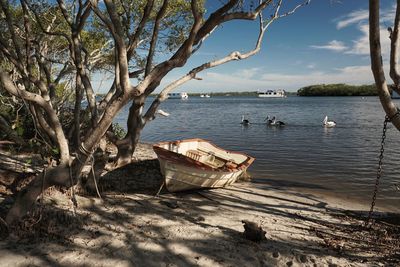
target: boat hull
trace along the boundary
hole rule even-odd
[[[201,170],[195,167],[184,166],[184,165],[166,160],[159,159],[161,172],[165,178],[165,186],[169,192],[177,192],[181,191],[205,188],[219,188],[227,186],[232,184],[237,181],[243,172],[243,170],[239,170],[235,172],[217,172],[213,171]]]
[[[205,188],[218,188],[230,185],[238,180],[238,179],[246,170],[255,159],[243,153],[230,151],[220,148],[208,141],[200,139],[188,139],[169,142],[163,142],[153,145],[153,149],[157,155],[160,165],[160,169],[165,179],[165,184],[168,191],[173,192]]]

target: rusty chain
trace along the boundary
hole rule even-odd
[[[373,195],[370,209],[367,220],[366,219],[365,226],[368,226],[371,220],[372,215],[376,201],[376,198],[379,187],[380,180],[382,173],[382,169],[383,163],[385,139],[386,139],[387,123],[392,120],[386,115],[385,117],[382,134],[381,145],[380,153],[379,158],[377,172],[377,176]]]

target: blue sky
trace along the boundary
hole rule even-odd
[[[313,84],[328,83],[369,84],[374,83],[370,67],[368,36],[368,0],[312,0],[310,4],[298,10],[295,14],[281,19],[273,23],[268,30],[263,43],[262,51],[254,57],[239,62],[235,61],[204,72],[198,75],[204,80],[198,81],[190,81],[175,91],[199,92],[234,91],[245,91],[283,88],[289,91],[295,91],[301,87]],[[167,81],[171,81],[188,71],[192,67],[207,60],[221,57],[235,50],[244,51],[251,48],[257,34],[257,22],[242,21],[227,24],[215,31],[189,63],[187,67],[173,73],[167,77]],[[393,23],[395,1],[387,0],[381,0],[383,57],[387,60],[389,49],[389,40],[386,28]],[[215,5],[220,1],[210,1],[209,6]],[[301,1],[288,0],[289,5]]]
[[[343,83],[359,85],[374,83],[370,67],[368,36],[368,0],[312,0],[310,4],[298,10],[294,14],[275,21],[269,28],[264,38],[262,49],[260,53],[248,59],[241,61],[235,61],[203,72],[198,75],[202,80],[193,80],[176,89],[177,92],[213,92],[236,91],[250,91],[282,88],[288,91],[295,91],[304,86],[315,84]],[[240,21],[225,24],[214,32],[205,42],[199,51],[191,58],[186,66],[172,72],[163,81],[158,91],[168,84],[202,63],[225,56],[234,51],[244,52],[253,47],[257,37],[258,23],[250,21]],[[395,9],[395,0],[381,0],[381,22],[382,26],[381,37],[383,52],[383,58],[387,63],[389,52],[389,40],[386,28],[392,25]],[[290,9],[295,5],[303,1],[297,0],[283,0],[287,5],[282,8]],[[212,10],[221,2],[213,0],[207,2],[207,9]]]

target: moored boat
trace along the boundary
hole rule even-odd
[[[179,93],[169,93],[168,95],[168,99],[188,99],[189,96],[188,95],[186,92],[183,92]]]
[[[285,90],[281,89],[277,90],[274,90],[258,91],[258,97],[269,98],[282,98],[287,97]]]
[[[165,178],[165,185],[168,191],[173,192],[195,189],[208,188],[215,188],[227,186],[235,182],[251,164],[254,160],[254,158],[243,153],[227,151],[219,147],[208,141],[201,139],[188,139],[169,142],[161,142],[153,145],[153,148],[158,157],[160,165],[161,172]]]

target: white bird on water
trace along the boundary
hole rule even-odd
[[[281,121],[277,121],[275,116],[271,117],[273,118],[271,120],[269,116],[268,115],[264,121],[266,121],[266,124],[270,126],[285,126],[285,123]]]
[[[158,114],[165,117],[168,117],[170,114],[160,109],[159,109],[155,112]]]
[[[336,122],[334,121],[328,121],[328,116],[325,116],[324,120],[323,121],[323,125],[326,127],[331,128],[336,126]]]
[[[272,122],[269,124],[272,126],[285,126],[285,123],[281,121],[277,121],[275,115],[272,119]]]
[[[249,125],[250,123],[250,122],[247,118],[246,120],[244,115],[242,115],[242,117],[241,124],[244,125]]]
[[[264,121],[266,121],[266,124],[269,125],[272,123],[272,119],[270,119],[269,114]]]

